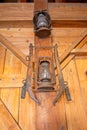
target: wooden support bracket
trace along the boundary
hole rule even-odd
[[[87,41],[87,30],[82,34],[81,35],[74,43],[73,41],[73,43],[71,47],[70,47],[66,50],[65,51],[61,57],[60,58],[60,63],[62,63],[69,55],[74,48],[82,48]]]
[[[26,65],[27,65],[26,56],[17,48],[13,45],[12,44],[9,40],[7,40],[4,36],[0,34],[0,42],[8,49],[19,59]]]

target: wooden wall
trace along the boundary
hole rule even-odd
[[[19,87],[19,83],[23,81],[21,80],[24,79],[26,74],[26,66],[18,59],[7,49],[0,44],[0,72],[1,78],[0,82],[4,81],[7,84],[3,85],[4,87],[0,86],[0,99],[1,97],[0,104],[1,102],[0,109],[0,115],[1,113],[0,120],[1,124],[0,127],[2,130],[6,130],[10,128],[13,130],[18,128],[15,127],[20,127],[17,129],[29,130],[37,130],[36,124],[42,123],[43,120],[37,122],[37,116],[43,116],[39,118],[45,119],[46,118],[47,123],[45,121],[45,124],[50,123],[49,124],[48,126],[44,126],[44,124],[40,124],[41,125],[37,128],[41,128],[43,130],[49,130],[47,129],[54,130],[52,129],[57,130],[57,128],[60,130],[63,126],[65,130],[74,130],[86,130],[87,128],[87,109],[86,111],[87,106],[86,95],[87,91],[86,87],[87,83],[87,77],[86,73],[87,67],[87,57],[76,57],[70,61],[68,65],[65,67],[63,71],[65,80],[68,81],[69,86],[71,95],[72,97],[72,101],[70,102],[67,101],[65,96],[64,94],[58,103],[57,103],[55,107],[52,107],[50,103],[47,110],[43,109],[42,110],[42,114],[38,112],[36,112],[36,104],[29,98],[28,93],[23,101],[20,97],[21,88],[16,86],[18,85]],[[34,41],[33,36],[33,30],[29,28],[26,29],[22,28],[12,28],[8,29],[6,28],[4,29],[0,29],[0,33],[8,39],[14,45],[18,48],[26,55],[28,55],[28,49],[29,43],[33,42]],[[53,34],[54,44],[58,42],[59,50],[59,55],[63,55],[64,51],[68,49],[77,38],[81,36],[81,34],[87,29],[83,28],[75,29],[70,28],[64,29],[66,28],[62,28],[60,29],[56,28],[53,30]],[[48,112],[53,112],[51,111],[56,111],[56,115],[51,115],[49,119],[46,117]],[[87,44],[83,47],[87,49]],[[56,121],[52,123],[52,118]],[[2,112],[5,111],[5,114]],[[52,125],[55,124],[55,127]],[[10,84],[9,86],[9,82],[10,80]],[[35,114],[37,113],[38,115]]]
[[[69,103],[66,99],[65,95],[62,96],[56,106],[53,106],[51,101],[49,101],[49,98],[47,94],[46,97],[45,102],[48,102],[48,105],[46,107],[42,105],[40,106],[39,106],[31,100],[28,94],[27,94],[25,99],[21,99],[20,96],[21,94],[22,80],[25,79],[26,73],[26,66],[8,49],[4,46],[2,42],[0,42],[0,130],[86,130],[87,128],[87,99],[86,101],[87,95],[87,51],[83,55],[84,50],[87,50],[87,39],[86,40],[83,47],[82,45],[80,49],[81,50],[83,50],[82,55],[69,54],[70,59],[66,64],[66,60],[64,63],[63,69],[64,79],[69,82],[68,83],[72,99]],[[1,27],[1,24],[0,27],[0,34],[2,35],[8,40],[26,56],[28,55],[28,48],[30,43],[34,43],[34,36],[33,29],[28,27],[27,28],[23,27],[15,27],[15,28],[11,26],[10,29],[5,23],[5,27]],[[74,42],[75,41],[82,37],[82,34],[87,30],[86,26],[85,28],[78,27],[80,28],[73,28],[67,27],[69,28],[53,28],[52,32],[53,42],[58,44],[59,56],[61,57],[73,46]],[[52,101],[53,99],[54,98],[52,94]]]

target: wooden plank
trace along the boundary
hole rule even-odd
[[[23,85],[22,82],[25,78],[25,77],[23,74],[22,76],[21,69],[22,64],[19,59],[12,54],[8,49],[6,53],[5,63],[4,67],[3,74],[0,75],[0,88],[9,88],[13,87],[13,88],[17,87],[21,87]]]
[[[35,117],[36,125],[36,130],[50,130],[48,129],[52,130],[63,129],[64,127],[64,130],[67,130],[66,119],[65,121],[66,116],[65,118],[65,112],[64,107],[63,96],[60,100],[62,101],[57,104],[56,105],[56,106],[53,105],[53,101],[57,94],[58,93],[46,92],[47,93],[43,92],[41,93],[36,93],[36,95],[41,104],[40,105],[36,104],[36,119]],[[52,40],[51,34],[50,36],[49,36],[46,38],[42,39],[36,36],[35,37],[35,46],[51,46],[53,45]],[[37,57],[48,56],[48,57],[50,56],[51,58],[52,54],[52,50],[38,49],[37,47],[35,50],[35,63],[37,58]],[[36,4],[38,4],[37,2]]]
[[[84,113],[86,116],[87,118],[87,99],[86,101],[87,97],[87,59],[85,56],[84,59],[81,59],[81,56],[80,59],[76,59],[76,65],[78,73],[79,78],[80,86],[81,93],[83,106],[84,112]]]
[[[5,105],[8,109],[16,121],[18,121],[18,115],[19,99],[19,88],[15,88],[15,87],[19,87],[15,85],[19,85],[19,81],[20,81],[18,78],[16,81],[16,77],[17,78],[20,76],[21,72],[21,64],[20,60],[16,57],[8,50],[6,52],[5,64],[4,69],[4,75],[2,75],[0,84],[1,92],[1,98]],[[22,84],[22,80],[21,79],[21,84]],[[3,88],[1,87],[5,87]]]
[[[77,56],[87,56],[87,49],[73,49],[71,52],[71,54],[75,54]]]
[[[16,75],[12,74],[8,75],[9,74],[1,74],[0,77],[0,88],[6,88],[10,89],[11,88],[16,88],[24,86],[23,85],[22,81],[25,79],[25,75],[24,77],[21,73],[21,75],[15,74]]]
[[[0,34],[0,42],[7,48],[18,58],[26,65],[27,65],[26,56],[18,49],[13,45],[12,45],[10,41],[6,39],[3,35]]]
[[[83,106],[83,102],[82,95],[81,93],[79,84],[77,71],[74,60],[72,60],[67,66],[64,70],[64,75],[65,81],[67,81],[69,86],[70,92],[72,99],[71,103],[70,101],[69,103],[66,99],[65,101],[65,105],[66,117],[68,128],[70,130],[86,130],[87,128],[87,117],[84,112]]]
[[[34,11],[47,10],[48,6],[47,0],[34,0]],[[38,4],[37,5],[37,3],[38,3]]]
[[[6,130],[10,129],[15,130],[21,130],[21,129],[15,121],[14,119],[8,111],[5,106],[1,101],[0,99],[0,129],[2,130]]]
[[[5,57],[6,53],[5,55],[6,52],[6,50],[3,46],[2,47],[0,43],[0,74],[2,74],[4,70]]]
[[[16,48],[20,49],[25,55],[28,55],[29,53],[29,45],[30,43],[34,43],[34,34],[33,29],[29,28],[11,28],[9,29],[0,29],[1,34],[5,37],[10,41],[11,41],[12,44],[16,46]],[[87,29],[85,28],[79,28],[78,30],[75,28],[56,28],[52,30],[52,34],[53,40],[54,43],[58,43],[59,55],[60,56],[62,55],[64,51],[68,49],[77,38],[81,36],[81,32],[82,33]]]
[[[87,4],[85,3],[86,4],[82,3],[84,4],[78,3],[79,4],[74,3],[70,4],[72,3],[61,3],[63,4],[59,3],[50,3],[49,6],[49,12],[51,16],[52,20],[52,23],[54,27],[87,27]],[[6,27],[7,26],[6,23],[10,26],[7,27],[12,27],[13,24],[13,27],[18,27],[19,25],[21,28],[23,24],[23,27],[32,27],[32,21],[33,15],[34,5],[30,3],[29,4],[23,3],[25,4],[19,3],[21,4],[15,4],[17,3],[13,4],[9,3],[10,4],[1,4],[0,7],[0,23],[2,27]],[[5,7],[5,11],[4,9]],[[10,20],[10,24],[9,22]]]
[[[27,92],[26,94],[26,98],[24,99],[22,99],[20,98],[19,112],[19,123],[23,130],[29,130],[27,129],[32,130],[36,130],[35,125],[36,124],[35,121],[36,123],[35,118],[36,118],[35,109],[36,104],[35,103],[29,96]],[[25,65],[23,63],[22,65],[21,74],[26,77],[26,69],[27,69]],[[21,88],[20,90],[20,96],[21,98]]]
[[[80,36],[82,37],[80,37],[74,42],[73,43],[71,47],[69,48],[67,49],[69,50],[65,50],[65,52],[63,54],[60,58],[60,62],[62,62],[67,58],[71,51],[75,48],[81,48],[87,41],[87,30]]]
[[[19,88],[13,88],[15,89],[11,88],[9,89],[1,89],[1,98],[5,105],[12,115],[15,120],[18,121],[18,114],[19,100]]]
[[[7,50],[6,54],[5,63],[4,70],[4,74],[10,74],[8,75],[13,74],[15,75],[16,73],[16,75],[21,73],[21,63],[19,59],[15,56],[8,50]]]
[[[61,63],[61,65],[62,71],[69,63],[75,56],[74,54],[70,55]]]
[[[47,92],[49,93],[40,93],[36,94],[38,99],[40,100],[41,104],[39,107],[37,104],[36,109],[36,129],[39,130],[47,130],[51,129],[53,130],[62,129],[62,127],[66,130],[67,130],[67,128],[65,118],[66,118],[65,116],[65,112],[64,108],[65,109],[64,107],[63,96],[60,100],[56,106],[55,106],[52,104],[55,97],[56,97],[56,93],[51,93]],[[44,45],[45,46],[49,46],[53,43],[51,43],[51,39],[49,38],[48,38],[44,40],[43,40],[36,38],[35,43],[38,47],[40,44],[40,46]],[[48,56],[51,55],[50,51],[46,52],[45,50],[42,51],[41,49],[41,52],[38,51],[39,54],[37,55],[41,56],[45,55],[44,56],[48,54]]]
[[[19,123],[23,130],[36,130],[36,118],[35,109],[35,105],[36,105],[34,101],[29,97],[28,93],[26,93],[26,97],[27,98],[23,99],[20,98],[19,114]],[[20,91],[21,93],[21,90]]]

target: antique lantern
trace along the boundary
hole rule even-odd
[[[50,35],[51,31],[51,20],[49,14],[48,15],[47,11],[36,11],[33,19],[34,27],[34,31],[36,35],[42,38],[44,38]]]

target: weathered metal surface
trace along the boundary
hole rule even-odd
[[[33,19],[34,27],[34,31],[36,35],[42,38],[44,38],[50,35],[51,31],[51,20],[50,16],[47,12],[47,10],[44,10],[40,11],[36,11]]]
[[[58,74],[59,84],[60,87],[59,92],[56,98],[55,98],[53,103],[55,104],[62,95],[65,90],[66,96],[68,101],[71,101],[71,98],[70,93],[68,87],[68,83],[64,81],[63,75],[60,65],[59,56],[57,50],[57,45],[55,45],[54,52],[56,62]]]
[[[39,103],[38,99],[37,99],[32,91],[31,78],[32,78],[31,75],[33,73],[29,73],[33,70],[29,68],[32,67],[31,62],[32,59],[30,58],[32,58],[33,48],[32,44],[30,44],[29,51],[29,59],[27,71],[26,80],[24,82],[24,86],[22,87],[21,98],[25,98],[26,92],[27,91],[29,95],[33,100],[39,104]]]

